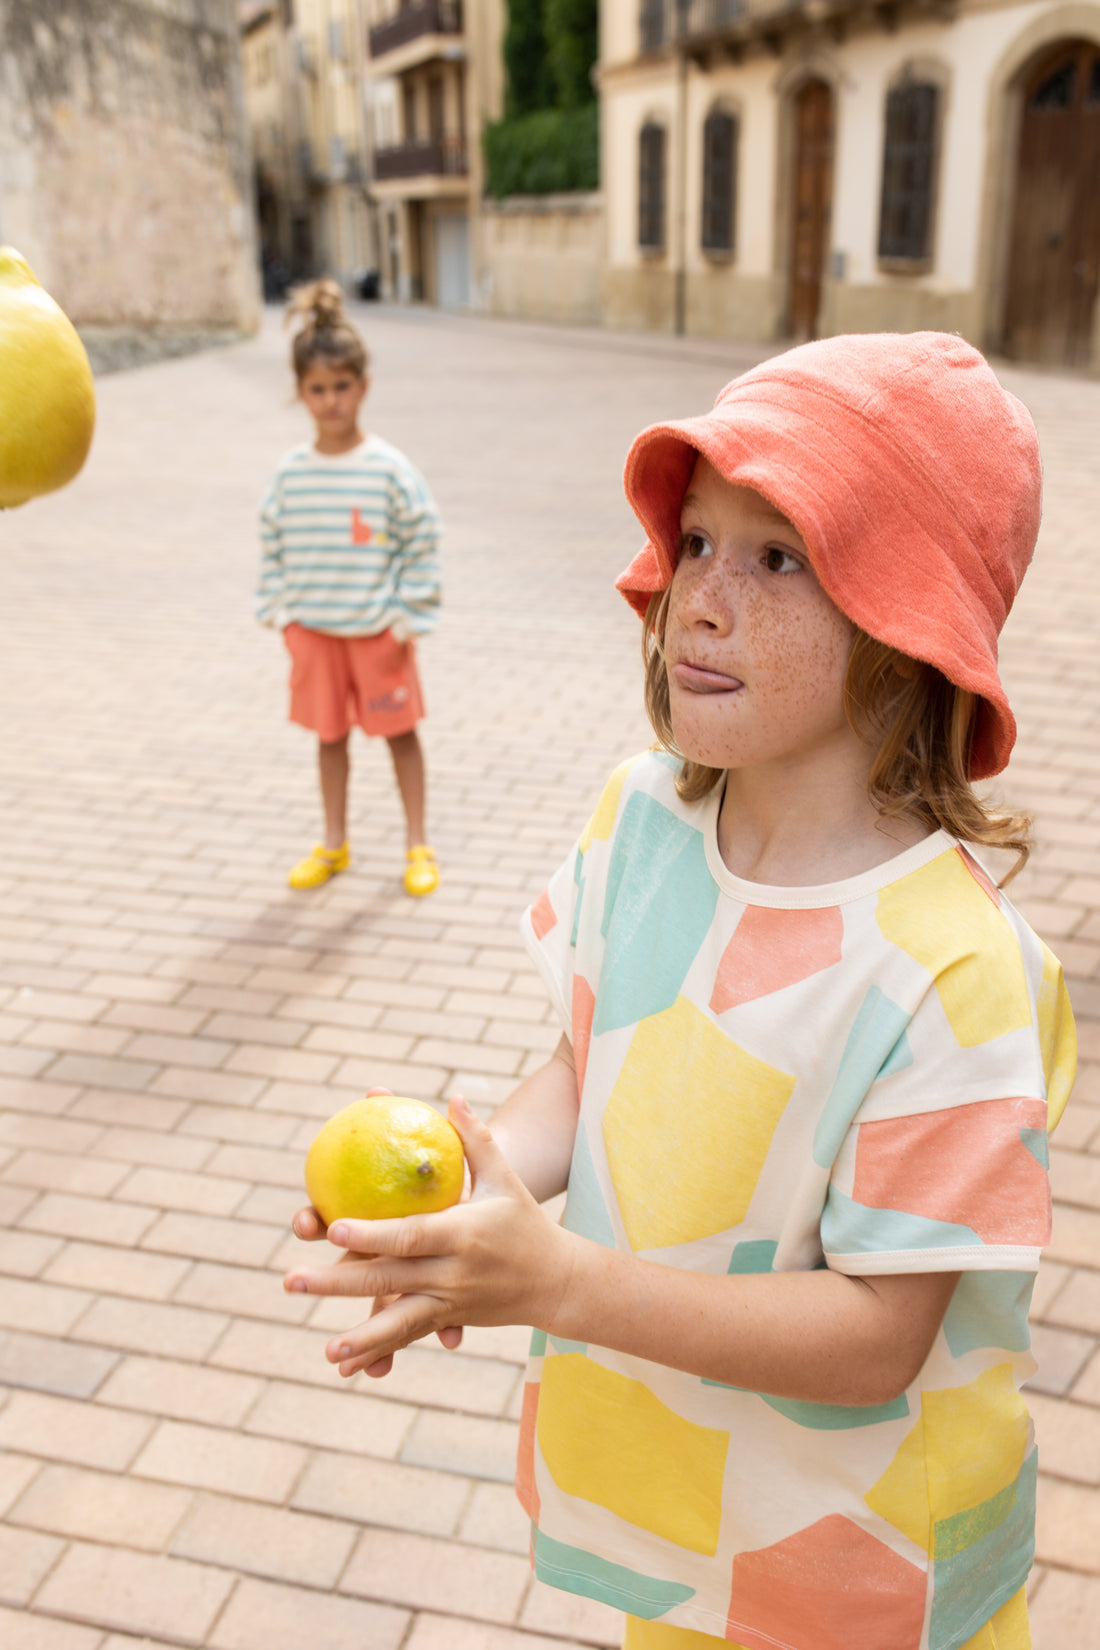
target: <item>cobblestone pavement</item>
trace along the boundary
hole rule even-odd
[[[302,433],[273,316],[257,341],[104,379],[93,459],[77,485],[0,522],[5,608],[0,747],[0,1640],[7,1650],[132,1650],[138,1641],[232,1650],[536,1650],[616,1642],[615,1615],[532,1582],[511,1477],[526,1333],[475,1331],[457,1356],[425,1345],[404,1354],[388,1381],[342,1386],[321,1355],[324,1338],[356,1309],[282,1294],[304,1150],[320,1119],[376,1082],[435,1099],[458,1083],[486,1114],[556,1038],[551,1012],[518,942],[517,915],[572,840],[610,766],[648,740],[640,708],[637,624],[610,584],[639,541],[618,484],[628,440],[646,420],[700,410],[749,357],[728,346],[578,333],[367,307],[362,313],[377,359],[371,416],[428,474],[447,519],[447,622],[424,652],[434,839],[446,873],[437,896],[415,904],[400,893],[401,829],[384,750],[355,747],[353,870],[311,896],[286,890],[285,870],[317,835],[312,741],[285,721],[285,663],[278,640],[251,624],[256,499],[275,457]],[[1038,1289],[1034,1407],[1044,1466],[1033,1616],[1042,1650],[1094,1650],[1100,1606],[1100,597],[1100,383],[1005,371],[1034,412],[1046,450],[1048,506],[1037,562],[1010,622],[1003,654],[1022,734],[1004,791],[1037,811],[1041,849],[1016,892],[1071,974],[1081,1033],[1082,1075],[1053,1152],[1058,1218]]]

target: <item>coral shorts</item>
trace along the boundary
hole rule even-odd
[[[282,633],[292,661],[290,681],[290,720],[317,733],[325,744],[343,739],[355,724],[368,735],[391,738],[411,731],[424,714],[423,698],[416,665],[414,644],[398,642],[389,630],[373,637],[340,638],[290,623]]]

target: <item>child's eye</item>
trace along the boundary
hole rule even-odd
[[[708,540],[699,533],[687,531],[681,535],[681,558],[696,559],[712,554],[712,548]]]
[[[803,563],[792,552],[775,546],[768,548],[764,554],[764,560],[767,570],[774,573],[787,574],[802,571]]]

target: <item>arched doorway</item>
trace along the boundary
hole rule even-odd
[[[1100,274],[1100,45],[1073,39],[1045,52],[1029,72],[1024,84],[1014,206],[1009,248],[1004,334],[1004,351],[1013,358],[1057,365],[1087,365],[1090,359],[1093,318]]]
[[[790,331],[794,337],[809,339],[816,337],[826,259],[828,254],[832,204],[834,140],[834,102],[832,89],[825,80],[811,79],[804,82],[793,98],[794,149],[793,164],[793,219],[791,239],[791,266]]]

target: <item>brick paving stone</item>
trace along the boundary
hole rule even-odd
[[[411,1619],[408,1612],[355,1599],[323,1594],[312,1588],[282,1586],[256,1580],[242,1580],[206,1642],[211,1650],[300,1650],[307,1645],[324,1646],[324,1650],[400,1650]]]
[[[413,1406],[382,1400],[356,1390],[323,1393],[308,1392],[290,1382],[270,1381],[249,1411],[245,1431],[309,1445],[390,1460],[397,1457],[419,1411]]]
[[[258,1379],[160,1357],[131,1356],[120,1360],[96,1394],[101,1401],[121,1409],[132,1409],[172,1419],[196,1421],[222,1427],[237,1427],[249,1415],[263,1388]]]
[[[118,1354],[59,1341],[53,1338],[22,1332],[0,1330],[0,1382],[11,1387],[22,1387],[62,1397],[87,1398],[96,1393],[108,1374],[118,1362]]]
[[[0,1607],[0,1641],[7,1650],[105,1650],[102,1634],[98,1629],[85,1627],[61,1620]],[[133,1650],[132,1639],[126,1649]]]
[[[235,1584],[231,1573],[183,1560],[86,1543],[72,1543],[34,1600],[37,1609],[137,1635],[163,1636],[184,1645],[202,1645]]]
[[[64,1543],[54,1537],[20,1529],[6,1523],[0,1529],[0,1603],[11,1605],[24,1605],[28,1603],[63,1551]]]
[[[318,1451],[311,1459],[290,1500],[293,1507],[329,1516],[352,1519],[358,1523],[445,1537],[456,1532],[471,1495],[470,1483],[461,1477],[340,1452]]]
[[[161,1551],[179,1525],[193,1499],[189,1492],[154,1484],[142,1484],[121,1475],[48,1464],[9,1511],[9,1523],[62,1537],[74,1537],[152,1552]]]
[[[192,1423],[166,1421],[159,1425],[130,1469],[135,1476],[175,1484],[214,1489],[251,1499],[284,1503],[306,1462],[306,1452],[297,1446]]]
[[[410,1533],[371,1529],[362,1534],[340,1582],[340,1591],[420,1608],[445,1609],[457,1615],[505,1624],[513,1623],[529,1583],[529,1564],[511,1555]]]
[[[0,1413],[0,1444],[52,1460],[117,1471],[128,1469],[155,1425],[148,1419],[44,1393],[17,1390]]]
[[[256,502],[276,456],[302,435],[302,413],[286,401],[285,339],[273,314],[255,342],[102,380],[96,447],[79,482],[5,522],[5,594],[22,618],[5,640],[10,707],[0,748],[0,1303],[15,1328],[0,1329],[0,1527],[30,1565],[60,1533],[73,1540],[29,1603],[0,1621],[4,1650],[125,1650],[202,1642],[210,1650],[528,1650],[619,1641],[619,1617],[594,1602],[525,1582],[525,1526],[507,1486],[528,1332],[471,1331],[457,1357],[429,1342],[403,1355],[387,1380],[344,1383],[322,1356],[326,1338],[366,1309],[283,1294],[280,1270],[318,1252],[287,1231],[305,1151],[319,1121],[375,1083],[438,1101],[458,1089],[485,1118],[554,1044],[556,1020],[519,937],[518,916],[572,843],[611,767],[650,740],[641,705],[637,623],[610,585],[640,541],[619,489],[623,455],[642,422],[704,406],[744,354],[727,345],[560,331],[372,306],[361,313],[377,360],[371,418],[425,469],[446,521],[446,620],[422,652],[432,827],[445,878],[432,901],[410,903],[399,890],[403,824],[384,749],[353,742],[352,869],[309,896],[285,889],[286,867],[316,835],[318,808],[311,739],[286,723],[284,651],[249,618]],[[1044,1467],[1034,1611],[1038,1650],[1093,1650],[1100,1566],[1094,1424],[1100,1405],[1100,689],[1095,521],[1100,499],[1100,384],[1011,368],[1002,375],[1034,411],[1044,451],[1045,518],[1037,555],[1002,638],[1001,660],[1021,735],[1000,792],[1038,814],[1038,852],[1015,886],[1022,907],[1065,963],[1083,1053],[1077,1092],[1054,1142],[1055,1234],[1032,1301],[1040,1370],[1030,1389]],[[480,1555],[500,1563],[476,1618],[464,1595],[394,1608],[373,1592],[342,1596],[324,1541],[295,1549],[297,1587],[258,1578],[267,1532],[362,1526],[404,1554]],[[83,1541],[77,1510],[98,1481],[197,1507],[188,1538],[204,1561],[142,1551],[148,1529]],[[534,382],[566,485],[549,490],[528,418]],[[12,1508],[65,1502],[73,1534],[14,1524]],[[256,1461],[264,1501],[234,1479]],[[159,521],[157,557],[148,555],[147,520]]]
[[[331,1516],[321,1517],[208,1494],[199,1496],[171,1541],[171,1554],[284,1582],[327,1588],[335,1586],[358,1534],[354,1523],[341,1523]]]

